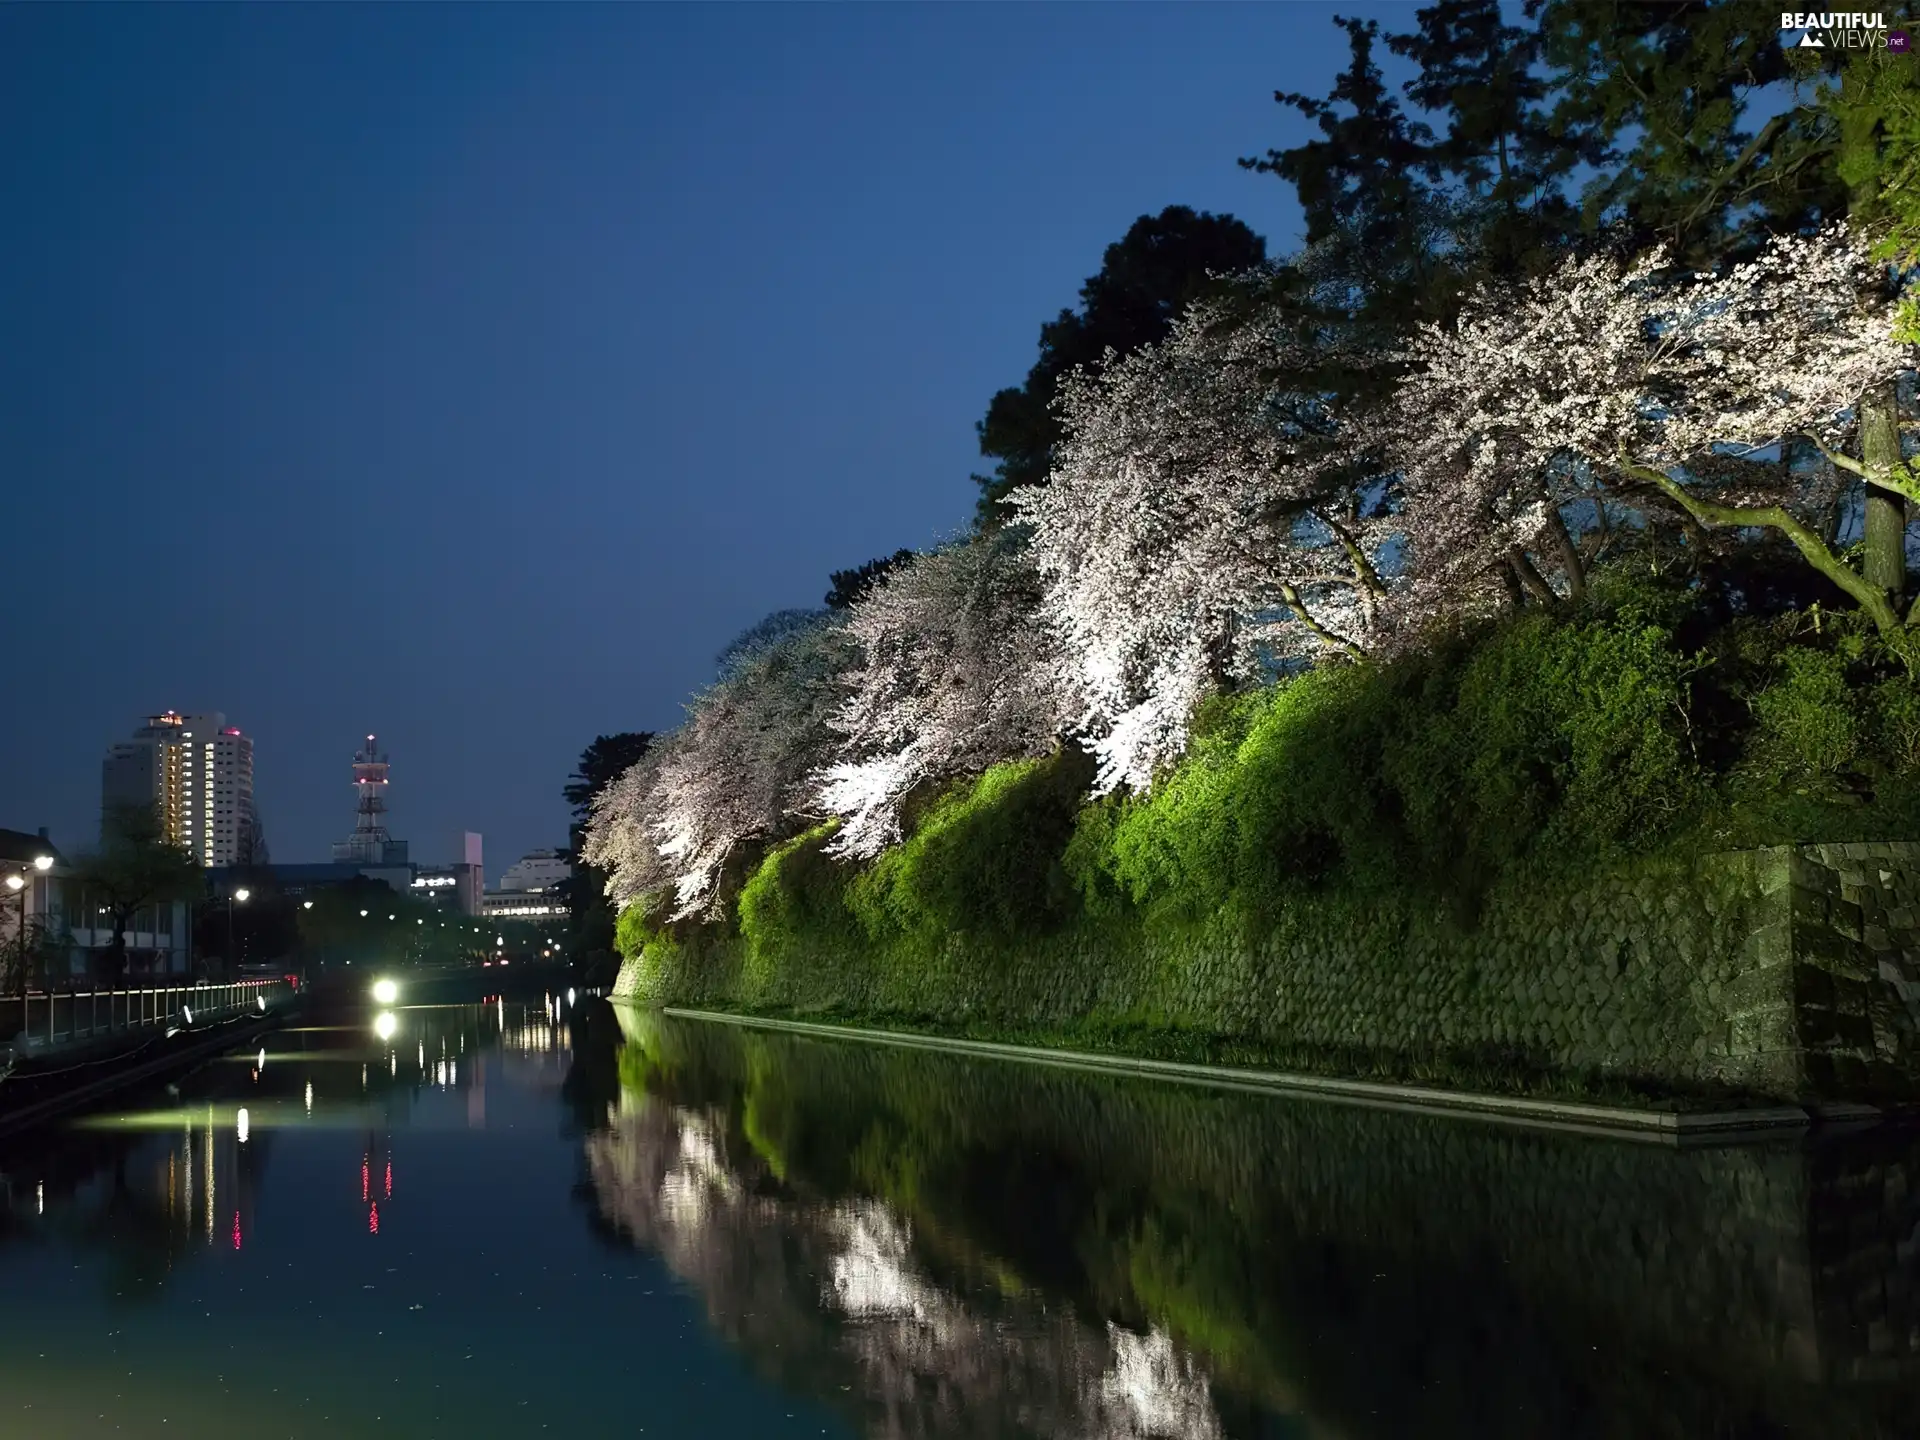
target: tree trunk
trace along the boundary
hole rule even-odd
[[[1904,496],[1875,484],[1869,479],[1865,489],[1864,578],[1898,604],[1906,585],[1904,550],[1906,521],[1906,506]],[[1901,462],[1901,449],[1894,384],[1890,381],[1874,387],[1863,398],[1861,408],[1863,460],[1869,475],[1886,474]]]

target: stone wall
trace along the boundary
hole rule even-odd
[[[1794,995],[1800,1037],[1811,1084],[1821,1093],[1850,1094],[1872,1091],[1920,1074],[1920,844],[1901,842],[1810,845],[1784,852],[1791,879],[1791,948],[1795,966]]]
[[[1553,890],[1514,884],[1492,894],[1472,918],[1420,912],[1397,899],[1300,905],[1263,930],[1221,921],[1185,928],[1112,925],[1037,936],[1014,951],[952,937],[936,960],[904,959],[878,944],[793,945],[768,955],[710,933],[689,943],[654,943],[623,968],[618,994],[645,1002],[887,1017],[940,1025],[1115,1028],[1195,1032],[1242,1041],[1277,1059],[1321,1069],[1456,1078],[1477,1066],[1595,1077],[1672,1090],[1731,1090],[1758,1097],[1884,1098],[1909,1092],[1920,1075],[1920,845],[1879,843],[1775,848],[1645,864]]]

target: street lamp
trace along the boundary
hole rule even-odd
[[[19,907],[18,938],[18,955],[22,1008],[22,1033],[29,1029],[28,1004],[28,975],[26,927],[29,876],[23,870],[6,876],[5,885],[17,896]],[[43,875],[50,871],[54,863],[53,856],[40,854],[31,861],[31,870]]]
[[[229,979],[237,973],[236,957],[234,951],[233,908],[236,903],[245,904],[250,897],[250,890],[244,887],[239,887],[231,892],[226,898],[227,960]]]

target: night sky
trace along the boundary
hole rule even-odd
[[[352,825],[349,755],[375,729],[393,758],[392,829],[425,861],[451,860],[458,831],[483,832],[490,878],[528,848],[565,843],[562,785],[581,746],[599,732],[672,726],[726,641],[771,609],[819,603],[831,570],[955,534],[972,513],[976,423],[993,391],[1024,378],[1041,321],[1066,304],[1135,216],[1175,203],[1238,214],[1283,251],[1298,233],[1290,188],[1233,161],[1305,137],[1305,121],[1272,103],[1275,88],[1325,93],[1346,55],[1331,3],[1257,6],[0,7],[0,598],[6,613],[0,827],[47,827],[69,849],[94,837],[103,751],[158,709],[220,710],[256,739],[257,796],[275,860],[318,860]]]

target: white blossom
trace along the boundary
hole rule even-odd
[[[1228,676],[1255,673],[1264,657],[1356,653],[1370,646],[1384,588],[1376,562],[1391,525],[1379,506],[1364,500],[1365,460],[1334,421],[1325,398],[1301,388],[1307,360],[1290,341],[1277,306],[1237,317],[1216,306],[1190,309],[1166,341],[1112,361],[1097,377],[1079,374],[1064,382],[1058,404],[1065,432],[1048,485],[1015,492],[1008,503],[1033,530],[1034,557],[1047,583],[1045,610],[1073,665],[1085,705],[1082,722],[1101,760],[1099,788],[1141,787],[1184,747],[1193,702]]]
[[[1421,326],[1405,355],[1410,370],[1382,411],[1380,426],[1403,477],[1414,609],[1436,611],[1494,593],[1490,578],[1499,574],[1562,594],[1578,590],[1611,520],[1645,510],[1647,471],[1692,484],[1711,478],[1720,503],[1794,503],[1801,499],[1784,465],[1749,466],[1744,488],[1727,490],[1726,450],[1760,450],[1804,430],[1841,440],[1863,390],[1907,365],[1906,350],[1891,339],[1893,305],[1879,269],[1841,226],[1814,235],[1777,238],[1760,256],[1718,274],[1674,274],[1660,250],[1628,262],[1605,255],[1580,256],[1526,285],[1485,287],[1467,299],[1453,322]]]
[[[673,892],[671,919],[715,914],[724,867],[749,843],[776,840],[791,832],[805,811],[809,778],[828,761],[836,738],[827,723],[844,699],[852,647],[843,627],[830,618],[734,656],[724,677],[692,702],[685,724],[656,742],[649,755],[600,796],[587,830],[585,857],[609,873],[609,893],[620,907],[664,888]]]
[[[1046,754],[1072,718],[1061,646],[1039,615],[1040,584],[1019,532],[1010,528],[915,557],[889,573],[848,612],[847,631],[862,657],[849,677],[850,694],[830,723],[843,740],[842,756],[817,777],[817,807],[844,821],[829,848],[835,853],[870,859],[900,836],[900,805],[917,786],[981,772],[997,762]]]

